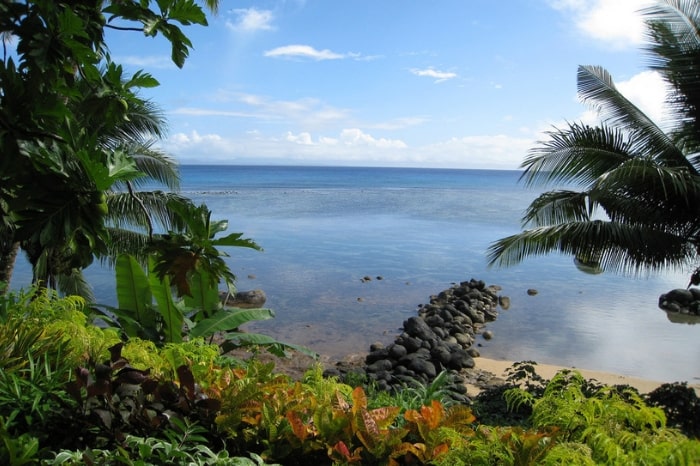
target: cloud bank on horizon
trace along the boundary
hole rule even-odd
[[[120,39],[111,54],[131,67],[151,72],[162,84],[147,95],[164,109],[169,121],[170,134],[161,146],[183,163],[399,166],[516,169],[536,142],[546,138],[544,132],[570,121],[594,122],[597,117],[576,99],[576,66],[597,64],[609,70],[620,90],[657,121],[663,121],[664,83],[656,73],[648,70],[642,49],[645,29],[638,10],[649,3],[645,0],[536,0],[506,5],[502,2],[446,0],[437,6],[421,2],[355,0],[331,2],[270,0],[237,7],[210,18],[210,27],[187,30],[195,48],[182,71],[163,64],[169,52],[162,39],[145,48]]]

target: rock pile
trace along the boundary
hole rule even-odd
[[[474,279],[454,286],[431,297],[429,304],[419,306],[418,315],[403,322],[403,330],[393,343],[385,347],[380,344],[373,344],[365,360],[365,370],[369,378],[376,382],[378,388],[389,391],[419,384],[429,384],[443,371],[448,371],[449,384],[446,388],[464,396],[466,392],[465,377],[459,372],[475,366],[474,358],[480,355],[473,345],[485,322],[496,320],[499,303],[507,308],[508,298],[498,296],[499,286],[486,286],[483,281]]]
[[[658,306],[662,309],[671,313],[676,313],[681,315],[700,316],[700,289],[695,287],[688,289],[674,289],[660,296]]]

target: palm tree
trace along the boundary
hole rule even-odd
[[[104,195],[115,183],[130,180],[139,173],[138,160],[122,152],[106,150],[97,136],[103,132],[88,133],[87,128],[109,129],[134,103],[120,82],[122,68],[110,63],[106,74],[98,70],[99,65],[108,61],[105,28],[132,31],[151,36],[161,34],[171,44],[171,59],[179,67],[183,66],[193,44],[178,26],[207,25],[206,15],[198,2],[160,1],[151,8],[149,3],[115,1],[73,4],[62,2],[3,2],[3,13],[0,17],[0,32],[3,42],[3,54],[0,63],[0,203],[0,294],[7,290],[19,245],[36,260],[35,275],[58,286],[57,277],[87,266],[95,256],[108,253],[109,235],[104,223],[106,208]],[[82,79],[87,85],[92,105],[86,105],[81,113],[76,113],[75,108],[88,102],[75,84]],[[219,0],[205,0],[202,4],[213,13],[217,11]],[[154,79],[141,75],[140,85],[157,85]],[[9,54],[5,41],[10,37],[17,43]],[[36,40],[47,36],[53,40]]]
[[[140,191],[144,187],[163,186],[169,191],[179,190],[180,178],[176,162],[152,146],[165,134],[165,119],[157,106],[131,93],[131,88],[148,76],[138,73],[130,80],[122,80],[128,98],[126,114],[112,113],[120,118],[110,118],[109,107],[110,101],[99,100],[90,95],[93,91],[84,81],[76,80],[76,86],[85,97],[72,110],[79,119],[86,134],[96,135],[95,147],[106,154],[121,154],[126,173],[102,190],[93,186],[83,166],[77,163],[64,163],[72,186],[82,185],[90,188],[83,190],[67,190],[66,199],[61,199],[60,204],[86,204],[79,214],[102,223],[105,229],[100,237],[104,244],[78,244],[74,241],[46,243],[40,235],[32,235],[22,241],[21,246],[33,267],[33,281],[69,294],[79,294],[92,302],[94,298],[81,270],[91,263],[93,256],[109,263],[120,253],[141,254],[155,228],[168,229],[180,229],[182,221],[169,206],[173,203],[186,203],[190,201],[173,192],[155,191]],[[68,222],[62,213],[71,214],[71,209],[57,209],[56,222]]]
[[[530,256],[558,252],[571,255],[581,263],[604,270],[622,273],[636,273],[697,266],[700,250],[700,114],[700,4],[696,1],[666,0],[643,11],[648,28],[649,52],[652,68],[660,73],[671,89],[668,100],[671,130],[665,131],[618,91],[607,71],[597,66],[581,66],[578,70],[578,89],[581,99],[599,112],[603,122],[597,126],[572,123],[548,133],[549,138],[533,149],[523,163],[521,180],[528,186],[546,186],[555,188],[538,196],[529,206],[523,216],[523,232],[495,241],[488,249],[488,260],[491,265],[512,265]],[[697,270],[692,281],[696,281],[700,275]]]

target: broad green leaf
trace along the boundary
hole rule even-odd
[[[269,309],[258,308],[254,309],[242,309],[235,308],[231,309],[223,309],[219,311],[213,316],[198,322],[190,332],[190,337],[208,337],[219,331],[229,331],[237,329],[244,324],[252,321],[267,320],[274,317],[274,312]]]
[[[209,230],[209,234],[212,238],[218,233],[225,231],[228,227],[228,220],[220,220],[216,221],[211,221],[210,223]]]
[[[197,310],[197,314],[203,314],[203,316],[208,316],[212,314],[221,307],[218,289],[216,282],[212,280],[211,274],[204,270],[200,269],[193,272],[190,279],[190,288],[191,296],[185,295],[184,300],[186,307]]]
[[[310,349],[300,345],[292,344],[279,341],[270,336],[263,334],[244,332],[227,332],[224,339],[231,341],[236,341],[239,346],[263,346],[270,352],[281,357],[289,357],[285,350],[294,350],[316,359],[320,356]]]
[[[218,238],[213,240],[211,244],[215,246],[225,246],[244,247],[253,249],[261,251],[262,249],[259,245],[252,240],[247,238],[242,238],[243,233],[233,233],[224,237]]]
[[[158,278],[156,273],[152,272],[148,276],[151,289],[157,305],[157,311],[162,317],[164,325],[164,336],[165,342],[182,342],[182,330],[184,318],[184,314],[173,298],[170,282],[167,276],[162,280]],[[149,267],[152,271],[154,260],[149,257]]]
[[[135,87],[144,88],[151,88],[159,86],[160,83],[151,75],[142,71],[137,71],[130,80],[126,82],[124,86],[127,88]]]
[[[108,177],[109,186],[98,188],[103,190],[109,187],[117,181],[128,180],[144,175],[138,168],[132,157],[125,153],[119,150],[111,152],[108,162]]]
[[[145,273],[136,260],[131,255],[121,255],[117,258],[116,265],[116,276],[117,296],[119,308],[124,311],[129,311],[136,321],[142,322],[143,318],[149,311],[152,300],[151,290]]]
[[[163,34],[172,44],[171,55],[171,59],[178,68],[182,68],[186,59],[189,55],[189,48],[193,46],[191,42],[176,25],[164,23],[160,29]]]
[[[168,19],[175,20],[184,25],[197,24],[205,26],[207,25],[206,15],[199,5],[198,5],[192,0],[178,0],[170,7]]]
[[[153,17],[148,19],[143,22],[144,26],[144,34],[148,36],[154,36],[157,34],[158,30],[162,23],[161,19],[157,17]]]

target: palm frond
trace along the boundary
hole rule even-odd
[[[96,301],[94,291],[81,270],[75,269],[69,274],[60,274],[56,277],[58,288],[64,295],[71,296],[81,296],[89,303],[93,303]]]
[[[540,195],[530,204],[525,213],[522,220],[523,226],[531,225],[538,226],[557,224],[575,221],[585,221],[589,219],[589,212],[586,193],[566,190],[544,192]]]
[[[180,188],[180,183],[181,179],[177,162],[166,153],[158,149],[153,149],[154,139],[140,143],[131,143],[123,145],[119,148],[127,153],[131,156],[140,172],[145,175],[129,181],[134,187],[141,188],[148,188],[153,189],[154,182],[167,188],[173,191],[178,191]],[[125,187],[123,184],[118,186]]]
[[[109,246],[108,253],[104,256],[99,258],[101,263],[110,267],[114,267],[116,259],[119,255],[126,254],[135,257],[140,263],[145,265],[147,261],[146,247],[149,240],[146,234],[139,232],[122,228],[108,228],[111,240]]]
[[[125,192],[118,192],[110,193],[107,197],[108,213],[106,219],[109,225],[115,228],[137,228],[146,232],[151,224],[157,229],[166,231],[181,229],[184,225],[181,217],[171,207],[172,203],[181,203],[190,204],[190,200],[178,194],[158,191],[131,193]]]
[[[700,5],[697,1],[679,0],[668,0],[659,2],[643,11],[646,22],[649,42],[646,49],[650,58],[650,67],[662,75],[671,86],[672,91],[668,98],[668,107],[679,124],[677,131],[687,140],[683,145],[689,149],[686,153],[696,152],[700,146],[700,70]],[[695,160],[694,167],[700,167]]]
[[[595,187],[590,193],[592,200],[602,206],[610,219],[614,221],[636,225],[644,225],[683,236],[688,236],[694,233],[700,220],[697,214],[697,207],[700,203],[700,178],[684,168],[672,168],[660,166],[649,160],[634,159],[600,177]]]
[[[636,227],[608,221],[595,220],[587,222],[574,222],[530,229],[497,241],[490,246],[487,253],[489,265],[510,266],[519,263],[525,258],[557,252],[573,256],[598,257],[602,270],[621,273],[636,274],[644,271],[680,267],[686,264],[695,255],[683,238],[656,230]]]
[[[140,142],[146,134],[148,138],[163,138],[166,134],[167,122],[164,113],[157,104],[151,101],[142,99],[132,99],[129,103],[129,118],[105,132],[104,136],[109,139],[121,142],[128,141]]]
[[[583,101],[591,105],[600,112],[603,119],[607,124],[629,135],[630,151],[641,156],[663,160],[665,164],[692,168],[683,153],[673,144],[673,140],[654,122],[634,104],[621,94],[615,86],[611,76],[604,68],[597,66],[580,66],[578,70],[578,86],[579,94]]]
[[[547,133],[548,140],[539,142],[538,146],[532,149],[521,166],[525,170],[520,178],[528,186],[558,183],[573,184],[588,186],[596,181],[598,177],[637,155],[631,152],[631,145],[622,132],[604,125],[593,127],[577,123],[570,123],[568,128],[558,129]]]
[[[670,167],[661,166],[649,160],[633,159],[604,174],[597,180],[595,188],[602,191],[626,192],[635,195],[646,194],[667,204],[674,203],[687,207],[692,206],[696,207],[700,201],[700,178],[686,168]]]

